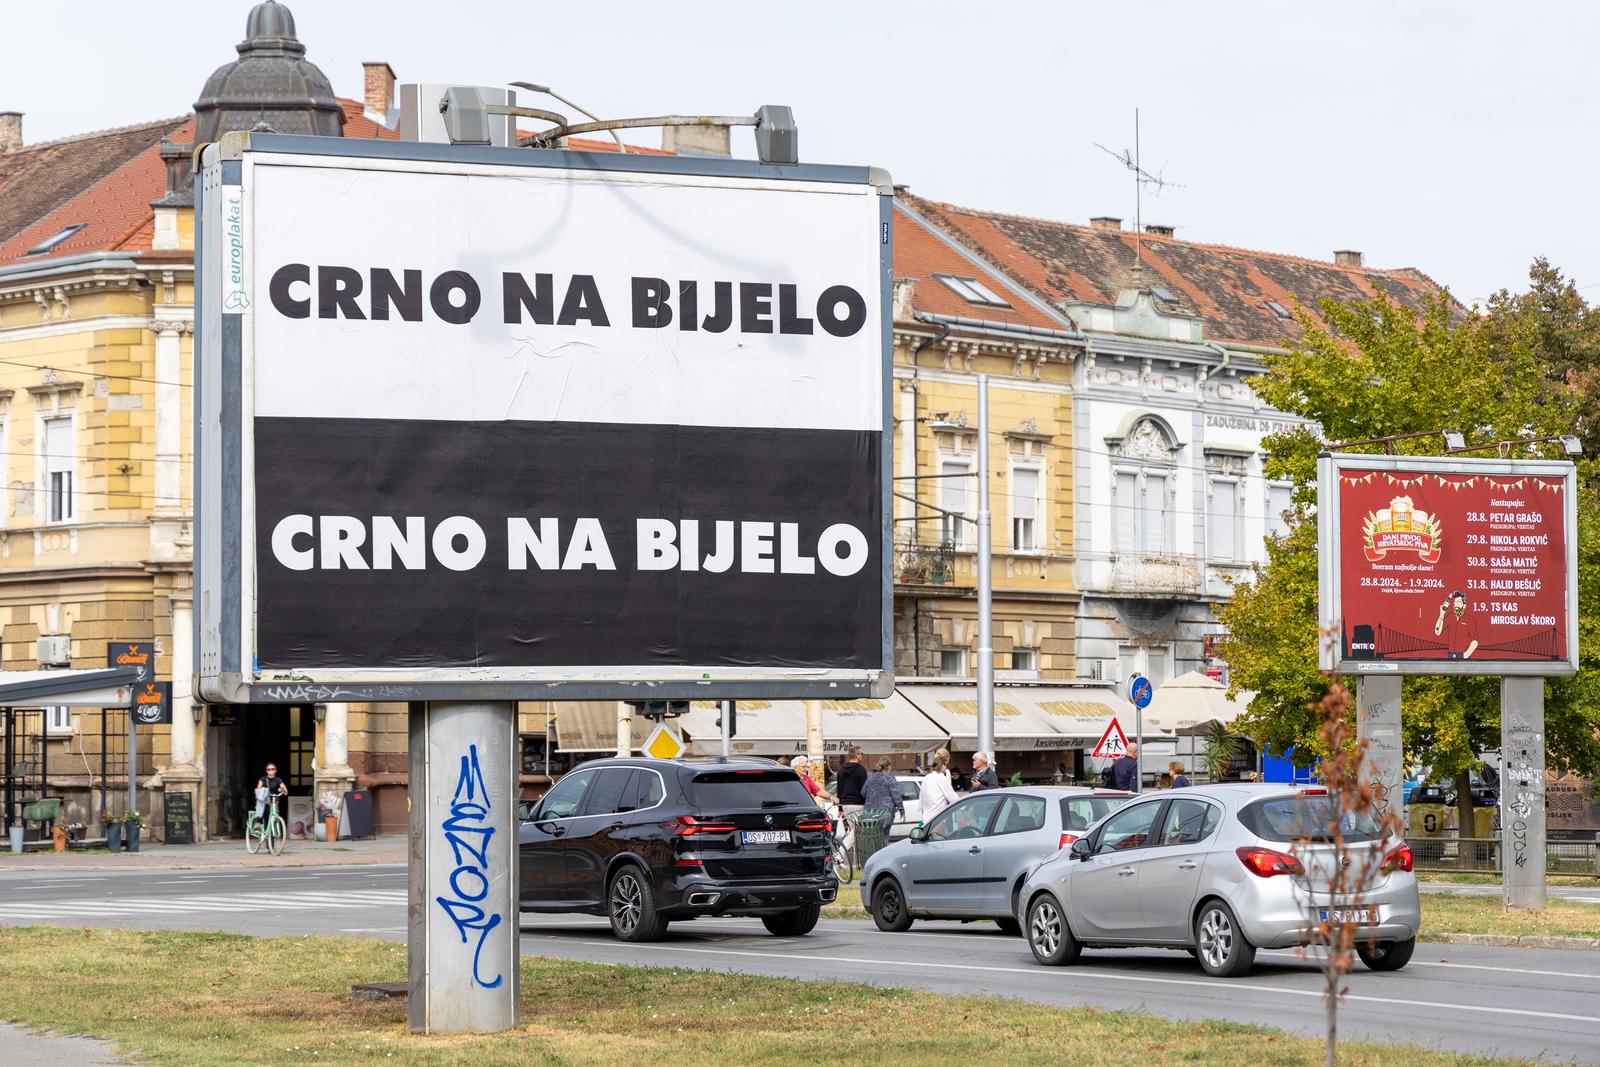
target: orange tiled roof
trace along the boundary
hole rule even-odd
[[[1279,316],[1267,304],[1270,300],[1291,311],[1298,305],[1314,312],[1324,297],[1345,303],[1382,293],[1413,308],[1442,288],[1420,271],[1337,264],[1288,255],[1194,242],[1146,233],[1140,242],[1144,286],[1162,286],[1177,296],[1181,311],[1202,318],[1207,340],[1278,348],[1301,334],[1299,323]],[[1113,304],[1121,291],[1135,286],[1135,233],[1125,230],[1105,229],[955,206],[903,194],[912,207],[980,256],[1053,305],[1072,303]]]
[[[896,279],[913,279],[912,306],[915,311],[988,320],[997,322],[1046,328],[1060,328],[1062,324],[1038,309],[1001,274],[974,263],[904,211],[896,209],[893,213],[893,274]],[[979,278],[989,290],[1007,301],[1008,307],[971,303],[936,278],[934,274]]]

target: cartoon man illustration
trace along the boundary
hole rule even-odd
[[[1448,659],[1455,660],[1470,658],[1479,646],[1476,621],[1466,616],[1466,599],[1463,592],[1454,590],[1441,606],[1434,632],[1436,636],[1443,636],[1448,632],[1447,641]]]

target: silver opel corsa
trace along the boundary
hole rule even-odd
[[[1398,970],[1411,959],[1420,925],[1420,905],[1411,849],[1398,837],[1386,836],[1371,819],[1343,817],[1344,854],[1330,840],[1333,800],[1322,790],[1244,784],[1183,788],[1140,799],[1097,822],[1071,848],[1036,867],[1018,895],[1016,915],[1036,959],[1047,966],[1073,963],[1085,947],[1182,947],[1194,953],[1206,973],[1221,977],[1241,976],[1251,968],[1257,950],[1306,944],[1321,919],[1355,923],[1356,950],[1369,970]],[[1330,876],[1343,865],[1351,891],[1329,897]]]

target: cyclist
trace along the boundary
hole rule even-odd
[[[268,796],[287,796],[287,787],[285,781],[278,776],[278,771],[275,763],[269,761],[266,765],[264,775],[258,780],[257,791],[256,815],[259,819],[265,816]]]

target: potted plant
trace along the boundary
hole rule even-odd
[[[129,852],[139,852],[140,836],[140,828],[143,823],[142,816],[135,810],[130,810],[122,816],[124,841]]]
[[[102,816],[107,838],[107,846],[110,852],[115,853],[121,852],[123,848],[123,823],[120,817],[103,814]]]

